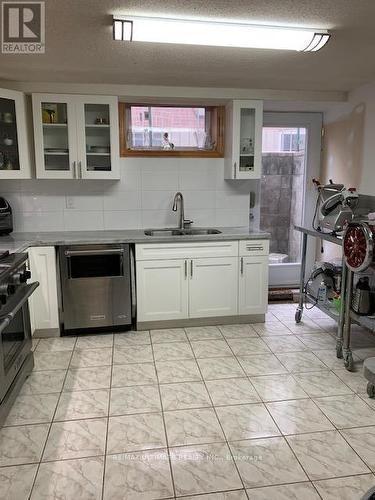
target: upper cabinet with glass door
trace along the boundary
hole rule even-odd
[[[32,94],[35,140],[37,178],[76,179],[119,179],[118,119],[117,98],[110,97],[39,94]]]
[[[100,179],[119,179],[119,133],[118,110],[118,97],[87,96],[77,96],[77,119],[78,127],[77,131],[78,147],[78,170],[81,178]]]
[[[29,142],[27,132],[27,127],[25,107],[25,97],[23,93],[4,89],[0,89],[0,179],[31,178],[31,164]]]
[[[225,179],[259,179],[261,174],[262,134],[263,112],[263,105],[262,101],[250,100],[236,100],[227,105],[226,112],[226,130]]]

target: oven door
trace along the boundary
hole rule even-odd
[[[31,350],[31,329],[28,303],[28,299],[40,284],[36,282],[29,285],[25,285],[18,293],[11,297],[7,305],[1,309],[0,314],[0,402],[2,401],[19,370]]]

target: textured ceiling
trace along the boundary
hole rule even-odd
[[[375,0],[188,0],[145,0],[141,1],[99,0],[46,0],[46,53],[42,55],[0,55],[0,80],[135,84],[157,85],[318,90],[349,90],[375,79],[375,31],[374,27],[375,11]],[[263,22],[327,28],[333,32],[333,38],[322,51],[315,53],[301,53],[281,51],[134,43],[128,44],[112,41],[111,16],[117,14],[179,16],[251,22]]]

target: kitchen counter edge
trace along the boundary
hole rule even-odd
[[[8,236],[0,236],[0,252],[8,250],[10,252],[21,252],[25,251],[30,247],[93,244],[134,243],[134,244],[155,243],[197,242],[256,239],[270,239],[270,234],[266,232],[255,230],[250,230],[245,227],[228,227],[226,228],[214,227],[222,232],[220,234],[200,235],[168,236],[146,236],[143,230],[110,230],[88,231],[70,231],[48,232],[15,232]]]

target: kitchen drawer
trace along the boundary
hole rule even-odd
[[[241,240],[239,243],[239,256],[264,255],[269,255],[269,240]]]
[[[178,243],[162,243],[140,244],[136,245],[136,261],[147,260],[178,259],[188,259],[210,257],[234,257],[238,256],[238,241],[214,241],[212,242],[201,242],[191,243],[184,242]]]

